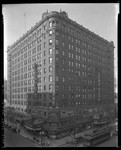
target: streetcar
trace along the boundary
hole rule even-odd
[[[86,146],[90,146],[88,147],[94,146],[103,142],[107,140],[109,140],[110,136],[110,131],[109,130],[106,130],[102,131],[100,133],[100,131],[96,133],[94,133],[90,135],[84,136],[83,139],[83,144]]]

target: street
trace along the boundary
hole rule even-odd
[[[118,136],[114,136],[112,137],[107,141],[105,141],[105,142],[98,145],[95,147],[118,147]]]
[[[4,147],[39,147],[41,146],[37,144],[33,142],[32,142],[28,139],[27,139],[21,135],[17,133],[13,133],[7,129],[5,127],[4,129]]]
[[[17,133],[12,133],[12,131],[7,130],[9,129],[4,128],[4,147],[42,147],[36,143],[33,142],[28,139]],[[108,140],[103,143],[100,144],[95,146],[96,147],[118,147],[118,136],[114,136],[112,137]],[[71,143],[66,143],[68,144],[65,144],[58,147],[82,147],[81,144],[81,143],[76,145]]]
[[[103,143],[100,144],[95,146],[96,147],[118,147],[118,136],[113,136],[113,137]],[[74,144],[68,143],[60,146],[61,147],[83,147],[82,144],[78,144],[75,146]]]

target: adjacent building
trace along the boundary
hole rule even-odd
[[[90,118],[95,114],[100,114],[104,112],[108,113],[109,115],[113,114],[114,106],[114,43],[106,40],[85,28],[74,21],[70,19],[65,11],[56,12],[56,11],[49,12],[51,13],[45,12],[42,16],[42,20],[39,22],[18,40],[12,45],[8,47],[8,98],[11,105],[16,109],[20,111],[25,112],[26,108],[28,113],[36,115],[40,117],[45,122],[44,129],[53,134],[65,130],[74,128],[78,126]],[[35,99],[35,93],[37,94]]]
[[[3,86],[4,90],[3,88],[4,92],[4,99],[7,100],[7,81],[8,80],[4,79],[4,88]]]

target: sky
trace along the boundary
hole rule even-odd
[[[82,25],[98,35],[109,41],[113,41],[114,43],[115,48],[114,53],[115,61],[114,66],[115,64],[115,70],[116,80],[117,78],[117,71],[118,73],[117,64],[118,60],[117,55],[117,31],[118,33],[117,25],[119,9],[119,4],[117,3],[95,3],[97,4],[91,3],[62,3],[46,3],[44,4],[38,3],[34,4],[6,4],[2,5],[2,9],[4,29],[4,78],[7,79],[7,55],[6,50],[7,52],[7,47],[15,42],[33,26],[38,22],[41,20],[43,12],[47,10],[49,11],[47,12],[54,11],[60,11],[60,9],[67,12],[69,18],[75,21],[79,24]],[[25,14],[26,12],[26,16],[25,18]]]

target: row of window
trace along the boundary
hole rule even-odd
[[[90,114],[94,113],[94,114],[98,112],[105,112],[105,110],[101,108],[91,108],[87,109],[83,109],[74,111],[75,110],[63,111],[61,113],[62,118],[63,117],[76,115],[80,115],[83,114],[81,115],[86,114]]]
[[[15,84],[15,88],[16,86],[16,85],[20,86],[27,85],[27,80],[24,81],[23,82],[22,80],[20,85],[20,82],[17,83],[19,84]],[[28,80],[28,85],[34,84],[34,78],[33,80],[31,79]],[[42,77],[38,77],[37,81],[38,79],[38,83],[41,83],[42,82]],[[51,82],[52,80],[52,76],[50,75],[48,79],[50,80],[47,80]],[[24,77],[26,80],[27,77],[27,74],[25,74],[26,76],[23,77],[23,74],[21,80],[23,79]],[[43,77],[44,80],[43,81],[46,82],[47,77]],[[12,81],[13,83],[14,82],[14,78],[12,78]],[[17,76],[16,78],[15,76],[15,81],[17,81]],[[14,84],[12,83],[12,86],[13,88],[14,86]],[[18,78],[18,80],[20,80],[20,78]],[[19,77],[20,77],[20,76],[19,75]]]
[[[23,67],[25,68],[21,68],[21,69],[22,74],[24,70],[25,73],[27,71],[27,67],[25,67],[27,64],[27,60],[23,61],[25,62],[21,62],[21,67],[25,66]],[[16,65],[12,67],[12,71],[19,69],[18,71],[18,75],[20,73],[20,69],[18,68],[20,68],[20,64]],[[41,67],[42,65],[42,61],[38,61],[37,63],[38,67]],[[28,72],[30,69],[31,68],[35,67],[34,66],[34,64],[28,66]],[[49,57],[49,64],[52,64],[52,57]],[[44,65],[46,65],[47,59],[44,59],[43,62]],[[36,56],[33,57],[33,62],[35,62],[36,58]],[[28,62],[31,63],[31,61],[32,60],[28,59]],[[17,75],[17,70],[16,73]],[[31,66],[31,67],[30,68],[30,66]],[[34,67],[32,67],[32,66],[33,66]]]
[[[42,53],[39,53],[36,57],[36,55],[28,59],[28,63],[31,63],[32,61],[35,62],[37,58],[38,59],[42,58]],[[87,59],[86,57],[82,57],[82,61],[85,62],[89,61],[88,62],[88,63],[92,63],[96,65],[96,64],[101,65],[102,63],[102,62],[100,63],[101,62],[97,62],[91,59]],[[19,63],[19,64],[12,67],[12,69],[13,71],[15,66],[15,69],[20,68],[20,65],[22,68],[23,65],[27,65],[27,60],[22,61],[24,62]],[[12,61],[12,65],[16,64],[17,63],[17,59],[16,59]],[[72,58],[73,58],[73,53],[70,53],[69,51],[69,57]],[[76,55],[76,60],[80,60],[80,56]],[[49,54],[52,54],[52,48],[49,49]],[[56,54],[58,54],[58,49],[56,49]],[[46,51],[44,51],[44,57],[46,55]],[[53,58],[49,58],[50,60],[49,60],[51,64],[51,60]],[[46,64],[46,60],[44,60],[44,64]],[[105,61],[103,58],[103,60],[103,65]],[[63,50],[63,55],[65,55],[64,52]],[[55,59],[58,60],[58,58]]]
[[[93,92],[94,92],[98,90],[98,93],[100,93],[100,91],[103,91],[104,94],[106,92],[104,90],[106,89],[100,88],[100,86],[99,84],[97,89],[97,85],[95,89],[95,86],[96,85],[95,82],[94,80],[92,84],[92,81],[88,81],[87,83],[85,79],[84,81],[88,84],[85,85],[88,85],[92,86],[93,84],[93,89],[90,88],[92,87],[88,88],[82,89],[82,92],[86,93],[90,92],[88,93]],[[13,89],[12,88],[12,93],[16,93],[19,92],[17,93],[23,92],[27,92],[27,87],[23,87],[25,88],[20,88],[16,89],[18,88]],[[76,91],[74,90],[78,91],[81,91],[80,86],[75,86],[75,89],[74,88],[74,86],[70,86],[69,84],[68,90],[71,91]],[[28,87],[28,92],[29,92],[33,91],[33,87]],[[41,91],[42,89],[42,85],[38,86],[38,91]],[[59,86],[57,84],[56,86],[56,90],[59,90]],[[62,90],[65,90],[65,85],[63,85],[62,88]],[[27,85],[27,82],[24,82],[24,85]],[[44,89],[45,90],[46,90],[46,86],[44,87],[43,85]],[[49,89],[51,89],[51,85],[50,84]],[[23,80],[21,83],[22,83],[21,86],[23,85]],[[63,81],[65,81],[65,78],[63,78]],[[28,86],[29,85],[31,84],[28,82]],[[58,78],[55,79],[58,81]],[[45,77],[44,80],[46,81]],[[27,81],[31,81],[32,80],[29,80]],[[20,85],[20,82],[19,83],[18,85]],[[13,83],[12,85],[14,85]],[[12,87],[14,88],[14,86]],[[84,86],[84,83],[83,84]]]
[[[16,104],[21,105],[22,105],[26,106],[27,102],[28,101],[16,100],[12,100],[12,104],[18,105]]]
[[[26,78],[25,79],[27,78],[27,73],[26,72],[29,71],[31,71],[34,65],[29,65],[28,67],[28,71],[27,68],[27,67],[22,68],[16,71],[12,71],[12,78],[15,74],[15,77],[18,73],[18,75],[21,73],[26,73],[26,74],[22,75],[24,74],[21,75],[21,79],[19,75],[17,79],[17,76],[15,80],[15,81],[18,80]],[[28,78],[33,76],[34,74],[34,70],[33,73],[31,72],[28,73]],[[42,72],[42,69],[38,69],[38,76],[40,74],[41,76]],[[48,69],[48,70],[51,74],[52,70],[52,66],[51,65]],[[38,62],[38,66],[41,66],[42,62],[40,62],[42,61]],[[46,73],[46,69],[48,68],[44,68],[43,73]],[[52,61],[51,59],[50,63]],[[14,79],[13,78],[13,80],[14,80]]]
[[[34,87],[27,87],[29,88],[25,87],[24,88],[12,89],[13,94],[14,93],[16,93],[19,92],[17,93],[24,92],[30,92],[34,91]],[[45,84],[44,86],[40,85],[39,87],[38,85],[38,92],[41,91],[42,91],[42,86],[44,91],[47,90],[47,86]],[[49,91],[52,91],[52,85],[50,83],[49,85],[48,88],[49,86]]]
[[[96,100],[100,100],[101,97],[101,100],[105,101],[103,100],[106,98],[111,99],[112,97],[112,96],[106,93],[105,94],[104,92],[102,97],[99,92],[98,94],[97,92],[97,96],[93,93],[93,94],[88,93],[86,94],[68,94],[68,98],[71,99],[75,100],[73,99],[84,100],[95,99],[96,97],[99,98]],[[26,94],[12,94],[12,99],[26,99]],[[62,94],[62,98],[67,98],[66,94]],[[46,95],[45,98],[43,99],[46,99]],[[30,91],[29,91],[27,92],[32,92]],[[81,98],[83,99],[80,99]]]
[[[100,41],[100,42],[97,40],[93,40],[95,39],[91,38],[85,34],[81,32],[78,30],[79,31],[75,30],[75,27],[70,26],[65,23],[61,24],[63,25],[61,26],[60,22],[57,21],[57,25],[56,23],[52,24],[54,23],[51,23],[51,27],[54,26],[62,27],[62,29],[69,32],[71,34],[76,36],[74,37],[77,37],[88,41],[99,46],[101,48],[105,50],[106,50],[106,46]],[[76,39],[76,43],[79,43],[79,41],[80,40]],[[73,43],[73,40],[74,39],[68,38],[72,40]],[[88,47],[91,48],[91,46]]]
[[[16,53],[12,56],[12,59],[16,58],[17,55],[17,53]],[[36,48],[35,48],[32,50],[32,54],[36,53]],[[69,49],[72,49],[73,50],[73,45],[71,45],[69,44]],[[76,50],[77,52],[80,52],[80,48],[76,47]],[[49,44],[52,44],[52,39],[49,40]],[[37,49],[38,50],[42,48],[40,47],[41,45],[38,46]],[[86,54],[86,51],[82,50],[82,53]],[[24,58],[26,58],[27,57],[27,53],[26,54],[24,54]],[[82,45],[85,46],[87,44],[83,42]],[[88,54],[91,56],[92,54],[91,52],[88,52]],[[56,39],[56,44],[58,44],[58,40]],[[46,42],[44,42],[44,48],[46,44]],[[65,45],[65,42],[63,42],[63,47]],[[98,50],[95,47],[94,50]],[[101,52],[99,51],[101,53],[106,54],[101,51]],[[18,53],[18,56],[20,55],[20,53]],[[92,47],[88,45],[88,47]],[[30,55],[28,51],[28,55]],[[77,42],[78,40],[76,40]],[[19,58],[19,60],[21,59]],[[98,56],[98,57],[100,57]],[[25,48],[26,49],[26,48]],[[95,55],[95,54],[94,54]],[[99,54],[98,54],[99,55]],[[105,56],[105,55],[104,55]]]
[[[90,37],[84,35],[84,34],[80,32],[80,33],[77,31],[73,31],[75,30],[73,27],[73,29],[70,27],[68,27],[68,32],[74,35],[75,33],[76,37],[81,38],[87,39],[88,40],[92,42],[90,43],[96,43],[97,44],[98,43],[102,49],[103,48],[105,51],[106,47],[102,44],[100,44],[100,42],[92,40],[92,38],[88,38]],[[28,44],[31,40],[35,38],[40,34],[42,33],[41,30],[42,32],[41,28],[38,28],[37,30],[32,33],[32,35],[31,35],[21,42],[17,47],[16,49],[15,47],[16,50],[20,48],[27,43]],[[53,20],[53,23],[49,23],[49,27],[56,26],[57,24],[57,26],[61,23],[55,23]],[[65,22],[62,26],[62,27],[64,30],[67,29],[67,25],[65,25]],[[44,24],[44,30],[46,30],[46,26]],[[76,39],[76,43],[79,43],[78,40],[79,39]],[[90,45],[89,48],[91,47]],[[56,22],[58,22],[57,20]]]
[[[42,58],[42,53],[41,52],[36,55],[36,48],[35,48],[31,51],[31,50],[28,52],[28,57],[30,57],[29,59],[28,59],[28,63],[31,63],[31,61],[36,61],[36,59],[38,59]],[[23,61],[24,60],[24,63],[25,66],[27,64],[27,60],[25,60],[24,59],[26,59],[27,57],[27,53],[23,54],[25,55],[21,55],[21,57],[14,59],[16,60],[12,59],[12,65],[16,64],[22,61]],[[52,54],[52,48],[49,49],[49,54]],[[46,51],[44,51],[43,54],[43,56],[46,56]],[[31,56],[31,53],[32,52],[32,55],[35,55],[32,57],[29,56]],[[20,65],[19,64],[19,66],[20,66]]]
[[[20,52],[22,55],[23,51],[27,51],[27,49],[29,49],[35,46],[37,45],[35,44],[39,44],[41,41],[41,35],[40,34],[42,33],[40,28],[37,32],[37,35],[36,33],[32,34],[32,37],[31,35],[27,38],[29,39],[26,39],[19,44],[19,45],[14,48],[13,52],[15,52],[19,49],[21,49],[21,50],[14,54],[12,58],[14,58],[15,56],[15,58],[20,55]],[[52,34],[52,30],[50,30],[49,33],[50,37]],[[43,37],[44,37],[45,40],[46,36],[45,33]],[[38,36],[40,37],[37,37]]]
[[[28,54],[28,56],[31,56],[31,54],[37,54],[35,53],[41,51],[41,44],[37,43],[40,44],[36,47],[35,48],[36,44],[35,42],[38,40],[34,41],[35,45],[34,43],[34,48],[31,50],[29,49],[32,48],[33,44],[33,43],[29,44],[28,47],[24,47],[24,48],[19,50],[19,51],[12,55],[11,59],[17,58],[16,61],[18,61],[19,63],[20,59],[20,55],[22,55],[21,58],[22,60],[26,58],[27,58],[27,51],[29,51]],[[49,45],[52,45],[52,39],[49,39]],[[46,46],[46,42],[43,43],[45,49]],[[23,54],[24,52],[24,56]],[[17,57],[18,55],[18,58]]]

